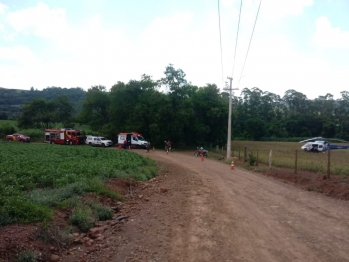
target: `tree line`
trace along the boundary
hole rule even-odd
[[[52,100],[40,99],[34,99],[24,104],[18,123],[20,127],[46,127],[58,121],[67,125],[77,122],[89,125],[94,132],[107,136],[116,142],[118,132],[128,132],[135,131],[141,133],[154,144],[162,144],[164,140],[172,140],[175,146],[216,145],[226,145],[229,101],[229,93],[221,92],[215,84],[208,84],[202,87],[196,86],[187,81],[185,73],[180,69],[176,69],[171,64],[166,67],[163,78],[156,80],[147,75],[142,75],[140,80],[131,80],[127,83],[118,82],[108,91],[105,86],[92,86],[85,94],[81,109],[76,112],[73,105],[75,101],[66,96],[59,96]],[[286,140],[293,138],[321,136],[331,138],[349,139],[349,91],[342,91],[340,99],[334,100],[333,95],[329,94],[310,100],[303,94],[292,89],[285,92],[284,97],[255,88],[244,88],[239,96],[234,95],[232,99],[232,138],[250,140]]]
[[[42,98],[46,100],[51,100],[56,98],[57,96],[64,95],[68,96],[71,101],[74,101],[74,111],[79,112],[82,108],[82,104],[85,98],[86,91],[79,87],[75,88],[65,88],[57,87],[51,86],[53,87],[48,87],[41,90],[37,90],[32,87],[28,90],[9,89],[1,88],[0,86],[0,120],[16,120],[22,112],[22,106],[25,102],[29,102],[36,98]]]

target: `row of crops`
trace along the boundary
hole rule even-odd
[[[105,180],[111,178],[133,178],[137,180],[147,180],[156,175],[157,170],[155,162],[130,151],[116,150],[104,150],[100,148],[76,146],[72,147],[59,145],[15,143],[1,142],[0,147],[0,226],[11,223],[40,221],[50,218],[52,208],[58,206],[71,197],[89,192],[94,192],[114,198],[121,198],[116,192],[108,190],[104,185]]]

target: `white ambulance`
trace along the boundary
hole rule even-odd
[[[146,148],[148,141],[145,140],[142,135],[136,132],[131,132],[129,133],[122,133],[118,134],[118,146],[124,147],[127,148]],[[125,141],[126,139],[126,143]]]

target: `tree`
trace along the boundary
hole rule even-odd
[[[307,113],[309,108],[309,104],[306,95],[303,94],[292,89],[291,90],[287,90],[284,95],[283,100],[286,104],[288,106],[288,110],[290,114],[295,114],[299,113],[300,114]]]
[[[40,98],[41,99],[34,99],[30,102],[25,103],[23,107],[22,113],[18,120],[18,124],[19,128],[49,128],[51,123],[56,122],[55,113],[55,102],[52,100],[48,101],[44,99]]]
[[[96,131],[101,132],[105,126],[108,122],[109,118],[109,107],[110,103],[109,99],[109,95],[106,91],[106,87],[100,85],[96,86],[92,86],[87,92],[85,101],[84,101],[82,109],[78,118],[81,122],[85,123],[91,126],[92,130]]]
[[[191,125],[191,133],[193,141],[196,141],[196,144],[201,145],[209,143],[220,144],[226,140],[227,129],[228,107],[228,102],[225,100],[230,98],[227,97],[222,98],[219,90],[215,84],[207,84],[205,87],[199,88],[192,97],[192,102],[194,110],[194,120]]]
[[[67,95],[60,95],[54,100],[56,113],[55,116],[55,121],[57,122],[61,122],[65,127],[71,126],[74,121],[73,119],[74,107],[70,99]]]

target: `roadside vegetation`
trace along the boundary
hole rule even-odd
[[[7,135],[15,133],[21,133],[26,135],[30,137],[31,138],[31,142],[43,142],[44,140],[44,129],[38,128],[19,128],[18,125],[18,121],[16,120],[0,120],[0,141],[1,141],[5,140],[6,136]],[[85,134],[94,134],[94,133],[88,125],[78,124],[79,123],[74,123],[68,126],[69,127],[75,127],[73,128],[84,130]],[[51,128],[61,128],[66,127],[61,123],[55,123],[51,125]]]
[[[95,148],[84,146],[71,147],[58,145],[38,144],[27,144],[12,142],[2,142],[0,154],[0,226],[17,222],[26,223],[49,220],[52,216],[52,209],[59,207],[74,207],[76,211],[71,221],[79,221],[79,214],[88,210],[95,219],[103,220],[111,215],[107,210],[95,204],[89,203],[88,208],[80,207],[76,197],[90,192],[121,200],[121,195],[105,187],[104,182],[112,178],[131,178],[137,180],[147,180],[156,175],[157,169],[155,162],[132,152],[120,150],[105,150],[101,148]]]

